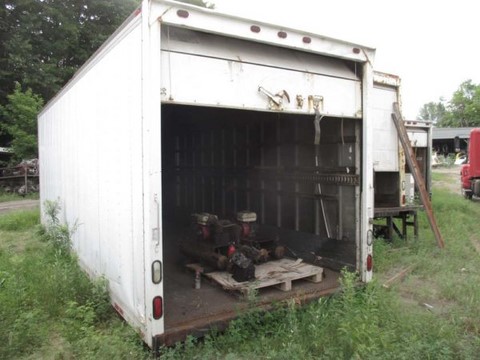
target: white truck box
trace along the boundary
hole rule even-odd
[[[256,212],[259,226],[266,229],[293,253],[308,260],[308,254],[313,254],[313,260],[328,259],[325,280],[317,284],[297,284],[287,293],[272,288],[259,293],[261,306],[293,297],[311,298],[331,293],[337,288],[338,268],[345,266],[358,271],[365,282],[371,280],[373,197],[373,126],[374,102],[373,71],[374,49],[276,25],[229,16],[213,11],[171,1],[147,0],[76,74],[39,115],[39,134],[41,201],[56,200],[62,205],[62,221],[81,224],[73,236],[73,246],[84,269],[94,277],[103,276],[108,280],[113,306],[136,329],[151,348],[180,339],[189,333],[198,334],[212,324],[219,326],[235,316],[243,304],[220,288],[206,283],[198,290],[193,289],[193,275],[185,271],[185,260],[178,250],[181,237],[188,228],[191,213],[211,212],[225,219],[244,209]]]
[[[396,128],[392,119],[393,103],[401,103],[400,89],[401,81],[399,77],[395,75],[374,71],[374,83],[372,99],[373,107],[373,131],[374,135],[373,150],[373,166],[375,174],[374,178],[375,190],[375,208],[399,208],[412,204],[412,201],[406,201],[412,198],[411,191],[415,190],[412,176],[405,176],[411,172],[406,165],[405,154],[399,140]],[[431,122],[406,120],[404,124],[426,184],[427,190],[430,191],[431,177],[430,155],[432,147]]]

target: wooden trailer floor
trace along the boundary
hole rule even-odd
[[[194,272],[187,270],[186,265],[178,263],[165,263],[164,296],[165,332],[161,342],[169,345],[182,340],[189,334],[200,336],[204,334],[213,326],[222,331],[227,325],[229,320],[233,319],[250,306],[249,302],[236,291],[230,292],[223,290],[219,284],[202,276],[200,289],[194,289]],[[299,302],[307,302],[313,299],[335,292],[339,285],[338,283],[339,273],[328,269],[324,269],[324,280],[319,283],[313,283],[306,280],[295,280],[290,291],[282,291],[274,287],[263,288],[258,290],[258,305],[267,310],[272,303],[292,298]]]

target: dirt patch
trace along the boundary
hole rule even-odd
[[[471,242],[478,254],[480,254],[480,240],[478,238],[474,237],[470,237],[470,240]]]
[[[426,310],[438,315],[448,315],[451,309],[457,305],[454,301],[446,300],[440,296],[440,289],[429,279],[423,278],[417,275],[411,275],[398,289],[400,295],[403,301],[407,305],[416,305]]]
[[[452,193],[457,195],[462,196],[460,180],[460,172],[461,166],[456,165],[449,167],[439,167],[432,169],[432,174],[439,174],[441,175],[436,177],[437,179],[432,180],[432,187],[445,189]]]
[[[39,200],[17,200],[19,201],[14,201],[4,202],[0,203],[0,214],[6,213],[12,211],[23,209],[31,209],[38,208],[39,204]]]

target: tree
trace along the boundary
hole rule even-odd
[[[47,102],[69,80],[74,73],[132,12],[139,4],[141,0],[2,0],[0,4],[0,106],[9,103],[8,94],[16,91],[15,82],[21,83],[24,89],[32,89],[32,94],[37,94]],[[10,134],[4,130],[0,135],[0,146],[7,146],[12,139]],[[0,123],[7,121],[0,115]]]
[[[0,104],[6,104],[8,95],[13,91],[15,81],[19,82],[26,88],[30,88],[47,101],[69,80],[72,75],[138,5],[139,0],[4,0],[0,5]]]
[[[451,99],[444,105],[442,101],[438,103],[431,102],[424,105],[421,109],[418,118],[421,119],[436,120],[437,127],[473,127],[480,126],[480,85],[473,83],[471,79],[460,84],[459,88],[454,92]]]
[[[418,120],[431,121],[435,124],[441,123],[445,115],[446,109],[445,110],[444,100],[440,98],[440,102],[431,102],[424,104],[420,111],[419,115],[417,117]]]
[[[449,115],[446,119],[455,126],[466,127],[470,126],[474,127],[480,125],[480,85],[473,84],[472,80],[467,80],[460,85],[457,91],[455,91],[448,105]]]
[[[12,138],[10,145],[13,152],[13,161],[18,161],[38,157],[37,130],[37,115],[43,105],[43,99],[38,95],[34,94],[30,88],[25,91],[22,91],[20,84],[16,82],[14,92],[7,96],[8,102],[5,107],[0,106],[0,114],[4,120],[0,125],[0,131],[8,133]]]

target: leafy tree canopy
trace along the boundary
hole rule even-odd
[[[23,90],[28,89],[25,93],[33,99],[48,101],[70,78],[74,73],[135,9],[141,0],[1,0],[0,5],[0,105],[12,106],[11,99],[8,95],[20,96],[21,90],[16,83],[20,83]],[[18,134],[13,134],[9,131],[17,131],[11,126],[4,126],[0,133],[0,146],[14,145]],[[6,111],[0,112],[0,123],[9,123],[14,117],[7,106]],[[25,152],[15,145],[20,152],[17,157],[23,157]]]
[[[8,95],[13,91],[15,82],[21,83],[24,89],[30,88],[37,94],[47,101],[63,86],[73,74],[105,40],[128,16],[138,6],[139,0],[3,0],[0,7],[0,104],[6,104]]]
[[[446,111],[443,98],[438,102],[431,102],[424,104],[420,111],[419,115],[416,118],[420,120],[431,121],[436,124],[436,123],[440,123],[443,119]]]
[[[38,157],[37,130],[37,115],[43,105],[43,101],[41,97],[33,93],[31,89],[27,89],[26,91],[22,91],[20,84],[16,82],[14,92],[7,96],[9,102],[4,107],[0,106],[0,113],[4,121],[0,125],[0,131],[8,133],[12,138],[10,145],[14,155],[12,161],[18,161]]]
[[[480,85],[472,83],[472,80],[466,80],[459,87],[453,94],[451,99],[447,102],[441,101],[437,103],[431,102],[424,105],[420,110],[418,117],[419,119],[430,120],[434,121],[438,127],[475,127],[480,126]]]

